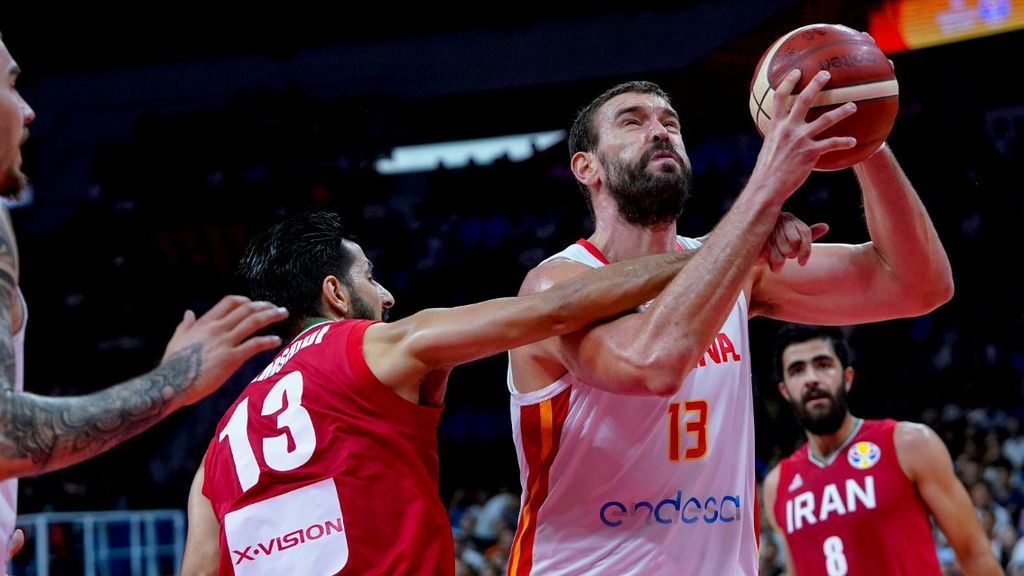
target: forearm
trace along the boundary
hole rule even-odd
[[[0,391],[0,477],[13,477],[41,473],[69,466],[98,454],[147,429],[180,406],[179,391],[192,384],[199,374],[201,345],[195,344],[172,357],[151,372],[123,383],[89,395],[74,397],[46,397],[7,390]]]
[[[541,297],[548,298],[557,315],[556,322],[562,325],[556,333],[561,334],[577,330],[607,317],[612,313],[620,313],[634,309],[656,297],[671,282],[698,251],[679,252],[641,257],[590,270],[541,293]]]
[[[13,316],[14,306],[21,306],[17,294],[18,270],[18,257],[15,239],[8,212],[5,207],[0,207],[0,390],[12,388],[16,377],[15,356],[12,335],[15,329]]]
[[[974,521],[970,535],[965,537],[954,535],[950,542],[956,554],[957,562],[960,566],[965,576],[990,576],[1003,575],[1004,573],[993,551],[990,539],[983,531],[979,523]],[[952,534],[946,528],[942,527],[947,538]],[[975,513],[970,509],[971,514]]]
[[[1004,573],[993,553],[986,546],[971,555],[967,556],[963,556],[958,555],[957,560],[965,576],[999,576],[1004,574]]]
[[[903,288],[906,295],[916,295],[925,307],[930,309],[948,300],[952,296],[953,283],[950,265],[945,251],[926,209],[886,144],[880,151],[855,167],[855,173],[862,187],[866,220],[873,247],[878,255],[879,265],[894,284]]]
[[[629,353],[643,359],[643,363],[655,369],[660,368],[675,375],[673,380],[678,380],[679,368],[686,369],[694,365],[718,331],[735,304],[780,213],[781,204],[764,199],[765,195],[748,187],[710,235],[698,253],[668,286],[636,325],[637,333],[628,335]]]

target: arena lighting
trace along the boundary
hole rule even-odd
[[[462,168],[471,161],[477,165],[487,165],[502,157],[515,161],[525,160],[536,153],[547,149],[565,139],[566,130],[551,131],[478,139],[396,147],[392,151],[391,156],[376,161],[375,166],[378,173],[385,175],[432,171],[442,167],[453,169]]]
[[[1021,29],[1024,29],[1024,0],[887,0],[869,14],[868,31],[887,54],[933,46]]]

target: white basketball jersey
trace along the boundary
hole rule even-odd
[[[15,478],[0,481],[0,560],[0,575],[5,576],[7,573],[9,540],[14,531],[17,512],[18,480]],[[19,289],[18,293],[23,312],[21,327],[12,339],[15,357],[15,376],[14,389],[20,392],[23,388],[24,358],[24,339],[28,316],[24,300]]]
[[[714,341],[676,393],[670,397],[617,395],[588,386],[570,373],[540,390],[518,394],[509,371],[513,433],[519,460],[523,495],[519,523],[509,563],[509,575],[615,575],[658,576],[755,575],[759,564],[755,516],[754,422],[745,295],[741,294]],[[604,265],[600,258],[578,243],[548,259],[565,258],[594,267]],[[678,238],[685,249],[700,246],[697,240]]]

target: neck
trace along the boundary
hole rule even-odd
[[[601,207],[595,206],[595,215],[596,225],[595,232],[587,239],[601,251],[610,262],[615,262],[646,255],[672,252],[677,249],[677,230],[675,221],[653,226],[640,226],[626,222],[615,208]]]
[[[325,316],[319,316],[317,317],[308,317],[303,319],[299,322],[294,323],[297,328],[298,329],[291,333],[287,341],[292,341],[315,325],[335,320],[342,319],[340,318],[329,318]]]
[[[826,435],[815,435],[808,432],[807,435],[809,448],[815,456],[822,460],[828,459],[843,443],[847,441],[855,426],[859,419],[854,417],[849,413],[847,413],[842,424],[836,432]]]

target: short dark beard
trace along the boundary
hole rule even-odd
[[[23,190],[28,186],[28,179],[17,166],[12,165],[8,167],[7,171],[0,181],[0,197],[15,199],[19,199]]]
[[[374,308],[368,301],[352,291],[352,319],[376,320],[380,319],[377,312]]]
[[[606,166],[607,181],[606,185],[618,208],[619,212],[628,223],[640,226],[649,226],[672,223],[678,219],[682,212],[686,200],[689,196],[692,178],[692,172],[668,141],[653,144],[634,165],[628,166],[621,162],[600,157],[601,162]],[[647,167],[653,155],[662,151],[671,152],[679,163],[678,171],[666,167],[662,172],[648,172]]]
[[[836,433],[842,425],[848,413],[847,392],[845,386],[841,385],[834,395],[828,396],[831,400],[829,409],[825,412],[810,413],[806,406],[808,393],[796,402],[790,402],[795,414],[803,427],[812,434],[818,436],[830,435]]]

